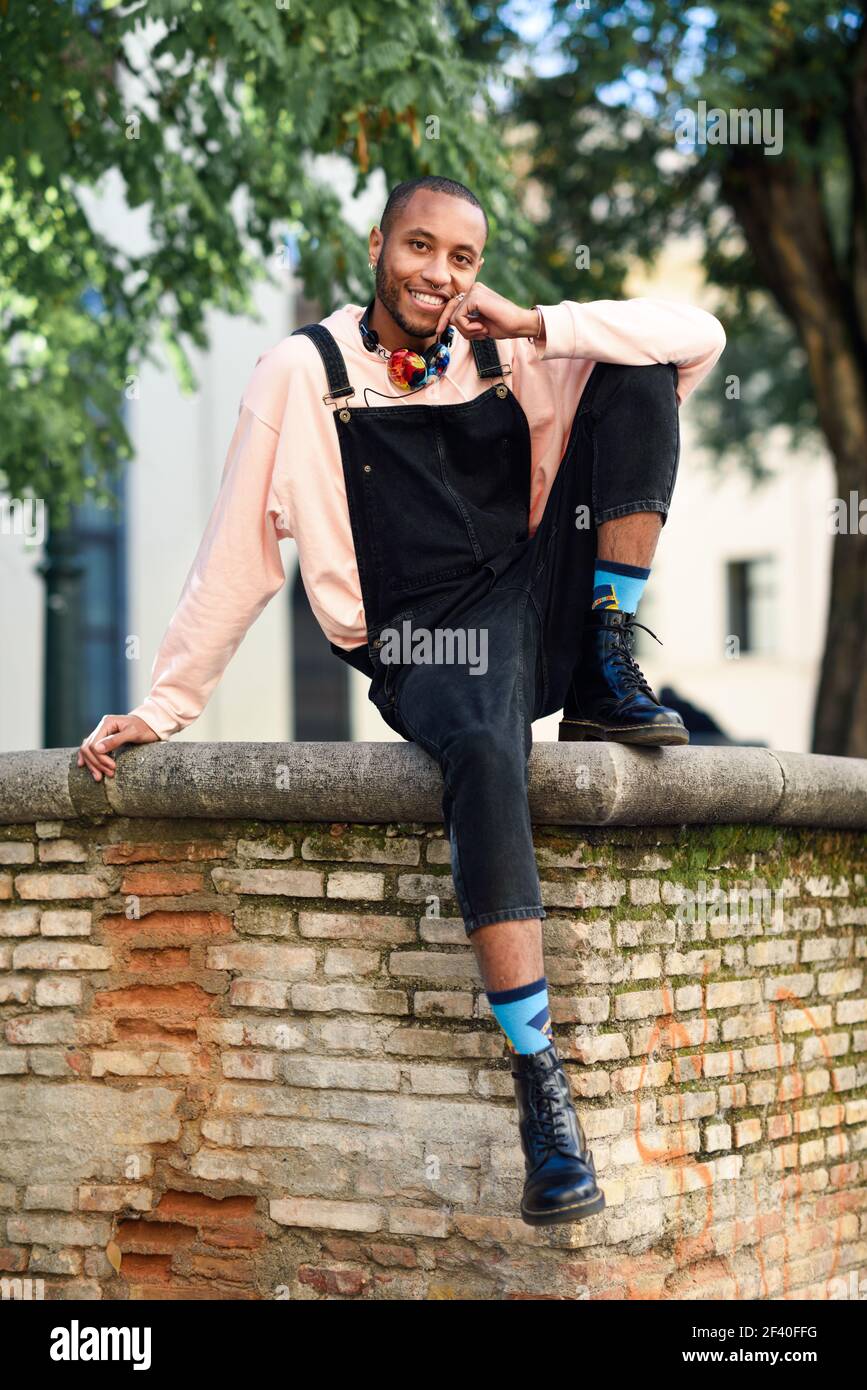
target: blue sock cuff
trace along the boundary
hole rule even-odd
[[[515,1002],[532,996],[538,993],[546,987],[547,981],[545,975],[537,981],[508,990],[497,992],[486,991],[488,999],[491,1004],[505,1004]]]
[[[602,571],[640,579],[648,579],[651,572],[649,568],[631,566],[623,563],[596,559],[596,571]]]

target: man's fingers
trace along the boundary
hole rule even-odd
[[[105,772],[113,772],[115,768],[115,761],[96,747],[90,747],[86,752],[86,756],[91,766],[99,769]]]
[[[106,753],[109,751],[130,741],[130,731],[122,731],[96,740],[94,746],[97,751]]]
[[[468,308],[465,304],[455,314],[451,324],[466,338],[470,339],[487,336],[488,330],[483,320],[476,317],[470,317]]]
[[[438,321],[436,333],[438,337],[441,336],[446,326],[452,321],[453,317],[458,311],[467,297],[463,294],[458,294],[448,301]]]
[[[120,727],[120,720],[115,716],[105,716],[88,737],[81,743],[80,754],[98,781],[102,773],[113,775],[115,768],[115,762],[108,754],[105,748],[101,746],[108,736],[115,734]],[[121,742],[124,736],[119,735]]]

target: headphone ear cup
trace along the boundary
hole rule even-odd
[[[449,324],[444,331],[440,339],[422,353],[423,358],[428,367],[432,366],[436,359],[442,348],[448,348],[451,344],[454,334],[454,328]]]

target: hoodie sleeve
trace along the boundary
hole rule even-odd
[[[680,405],[713,367],[725,347],[726,337],[722,324],[710,313],[693,305],[653,298],[634,298],[621,301],[602,300],[585,303],[567,301],[551,306],[540,305],[545,325],[545,341],[541,346],[534,342],[536,361],[561,359],[641,365],[673,362],[678,368],[677,398]]]
[[[187,726],[199,716],[249,627],[286,581],[278,540],[291,534],[288,515],[275,485],[274,473],[279,433],[254,412],[245,395],[241,401],[216,500],[178,602],[153,663],[150,693],[130,714],[140,716],[163,741]]]

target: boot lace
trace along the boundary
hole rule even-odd
[[[661,645],[664,645],[651,629],[631,618],[621,626],[608,628],[617,632],[619,640],[610,658],[612,663],[616,666],[630,695],[634,690],[645,694],[658,703],[655,694],[633,656],[632,647],[634,641],[633,630],[638,627],[647,632]]]
[[[565,1104],[555,1075],[531,1076],[530,1092],[528,1097],[531,1114],[530,1125],[536,1137],[540,1139],[548,1150],[556,1149],[562,1144],[567,1147],[571,1138]]]

